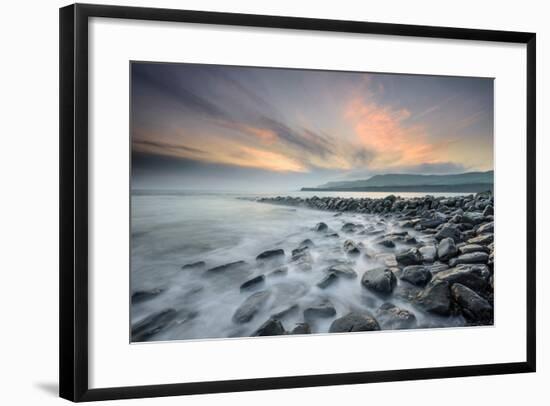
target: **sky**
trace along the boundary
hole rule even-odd
[[[493,79],[460,77],[223,66],[219,65],[146,63],[134,61],[131,65],[131,107],[132,183],[134,188],[160,188],[210,190],[295,190],[305,186],[315,186],[331,181],[366,179],[376,174],[393,173],[444,174],[493,170]]]

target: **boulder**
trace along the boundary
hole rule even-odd
[[[135,342],[147,341],[154,336],[166,328],[167,325],[175,319],[178,313],[175,309],[166,309],[152,314],[146,317],[142,320],[132,325],[132,341]]]
[[[443,261],[447,261],[451,258],[457,255],[458,251],[455,244],[454,240],[451,238],[445,238],[440,241],[438,246],[437,253],[439,259]]]
[[[268,279],[269,278],[278,277],[284,276],[288,274],[288,267],[284,266],[274,270],[267,274]]]
[[[483,211],[483,216],[486,217],[490,215],[494,215],[494,209],[492,205],[487,205]]]
[[[477,234],[494,233],[494,221],[488,223],[480,225],[477,229]]]
[[[378,242],[379,245],[389,248],[393,248],[395,247],[395,243],[390,239],[389,239],[386,238]]]
[[[322,289],[324,289],[335,283],[338,279],[338,277],[335,273],[331,272],[330,272],[325,275],[321,281],[316,284],[316,286]]]
[[[268,250],[261,253],[256,257],[256,260],[262,261],[263,260],[280,259],[282,257],[284,257],[285,253],[283,249],[275,249],[271,250]]]
[[[415,301],[419,307],[428,312],[444,316],[450,315],[451,305],[451,299],[449,283],[444,280],[433,279],[419,295],[415,299]]]
[[[478,263],[487,264],[489,256],[487,253],[478,251],[479,252],[473,252],[462,254],[457,257],[453,258],[448,262],[451,267],[462,264],[474,264]]]
[[[377,292],[386,294],[391,293],[397,284],[397,280],[392,270],[388,268],[377,268],[368,270],[364,273],[361,281],[362,285],[366,288]]]
[[[462,235],[458,225],[449,223],[445,223],[434,236],[438,241],[442,240],[446,238],[450,238],[453,239],[455,243],[462,241]]]
[[[347,223],[340,229],[344,232],[349,233],[353,233],[357,231],[362,228],[364,227],[353,223]]]
[[[473,224],[475,225],[480,223],[484,221],[484,217],[483,213],[468,211],[464,213],[463,218],[463,222],[466,223]]]
[[[298,323],[290,333],[291,334],[295,335],[298,334],[311,334],[311,329],[308,323]]]
[[[314,228],[314,231],[319,232],[325,232],[329,229],[328,228],[327,224],[320,222],[319,224],[318,222]]]
[[[424,266],[420,265],[412,265],[404,268],[401,273],[400,279],[408,282],[414,285],[423,287],[431,280],[432,274],[428,268]]]
[[[354,242],[351,240],[346,240],[344,243],[343,247],[345,252],[349,255],[358,255],[360,252],[359,246]]]
[[[318,302],[305,309],[303,313],[305,321],[312,320],[318,318],[330,318],[336,315],[336,311],[333,305],[330,301],[325,299]]]
[[[164,290],[159,288],[154,288],[156,289],[144,290],[136,291],[132,294],[131,299],[132,304],[137,304],[146,301],[151,300],[155,298],[165,291]]]
[[[396,260],[398,264],[406,266],[411,265],[417,265],[422,263],[422,256],[417,248],[411,248],[407,250],[396,254]]]
[[[345,264],[337,264],[329,267],[326,271],[328,273],[333,273],[340,277],[351,279],[356,278],[357,274],[354,269],[350,266]]]
[[[281,319],[285,318],[285,317],[297,312],[299,310],[299,306],[296,304],[294,304],[281,310],[277,312],[272,314],[271,317],[273,319]]]
[[[493,309],[487,300],[478,295],[477,293],[465,286],[459,283],[454,283],[451,288],[452,296],[455,301],[461,308],[462,312],[466,319],[476,323],[488,324],[488,323],[492,324],[493,318]]]
[[[299,248],[307,247],[310,248],[314,247],[315,245],[311,239],[305,239],[299,244]]]
[[[417,324],[416,316],[408,310],[397,307],[391,303],[386,302],[380,306],[376,313],[377,320],[383,329],[404,329],[415,328]]]
[[[433,263],[435,260],[437,256],[437,250],[435,246],[433,245],[426,245],[428,246],[423,246],[418,249],[421,255],[423,263],[424,262]]]
[[[489,234],[483,234],[479,235],[476,237],[470,238],[468,241],[469,244],[473,244],[488,245],[493,242],[494,238],[492,233],[487,233]]]
[[[390,253],[376,253],[374,257],[376,261],[380,262],[382,264],[387,267],[397,267],[398,265],[395,255]]]
[[[484,252],[488,253],[489,252],[489,248],[488,247],[477,244],[466,244],[459,247],[458,248],[460,254],[465,254],[475,252]]]
[[[283,335],[285,334],[285,330],[282,324],[279,320],[273,319],[269,319],[253,333],[253,336],[266,336]]]
[[[444,281],[450,284],[459,283],[477,292],[481,292],[486,289],[490,274],[488,267],[486,265],[478,264],[472,265],[460,265],[438,273],[433,276],[432,282],[437,281]]]
[[[365,312],[352,312],[344,316],[333,321],[329,329],[329,333],[352,332],[369,331],[373,331],[380,330],[380,327],[376,319],[371,315]]]
[[[206,269],[206,274],[219,274],[224,272],[233,271],[239,271],[245,268],[247,264],[246,262],[241,260],[242,261],[237,261],[226,264],[211,268],[207,270]]]
[[[260,275],[246,281],[242,284],[241,283],[240,290],[243,291],[253,289],[261,286],[265,284],[265,277],[264,275]]]
[[[270,292],[265,290],[263,291],[257,292],[248,297],[239,307],[235,312],[232,319],[236,323],[242,324],[249,321],[261,310],[268,300],[270,296]]]

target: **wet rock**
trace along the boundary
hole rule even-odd
[[[328,300],[322,300],[314,304],[304,310],[304,317],[306,321],[311,320],[318,318],[328,318],[332,317],[336,315],[336,311],[332,303]]]
[[[471,237],[468,241],[469,244],[474,244],[487,245],[493,242],[494,236],[493,238],[493,234],[481,234],[476,237],[472,238]]]
[[[462,235],[458,225],[449,223],[445,223],[434,236],[438,241],[442,240],[446,238],[450,238],[454,240],[455,243],[462,241]]]
[[[279,277],[286,276],[288,273],[288,267],[284,266],[271,271],[267,276],[269,278]]]
[[[299,244],[299,248],[307,247],[310,248],[314,247],[315,245],[311,239],[305,239]]]
[[[265,284],[265,277],[264,275],[260,275],[248,280],[242,284],[241,283],[240,290],[243,291],[252,289],[257,288]]]
[[[360,252],[359,246],[354,242],[351,240],[346,240],[344,243],[343,248],[346,254],[347,253],[349,255],[358,255]]]
[[[326,270],[327,273],[333,273],[340,277],[351,279],[355,278],[357,277],[357,273],[355,271],[352,267],[345,264],[335,264],[337,265],[333,265]]]
[[[326,234],[325,237],[326,238],[338,238],[339,236],[339,234],[337,233],[328,233],[330,234]]]
[[[247,264],[246,262],[241,260],[242,261],[237,261],[230,263],[211,268],[206,271],[207,274],[218,274],[229,271],[241,270],[245,268]]]
[[[273,319],[269,319],[261,326],[258,329],[252,336],[266,336],[283,335],[285,334],[285,330],[282,324],[279,320]]]
[[[477,229],[477,234],[483,234],[490,233],[494,233],[494,222],[490,222],[490,223],[483,224],[479,227]]]
[[[483,212],[483,216],[486,217],[490,215],[494,215],[494,209],[492,205],[487,205],[484,210]]]
[[[328,227],[326,223],[321,222],[315,225],[317,226],[314,227],[314,231],[319,232],[324,232],[328,231]]]
[[[271,318],[276,319],[282,319],[290,315],[295,313],[299,310],[299,306],[296,304],[294,304],[277,312],[273,314],[272,314]]]
[[[282,257],[284,257],[285,253],[283,249],[274,249],[272,250],[268,250],[261,253],[256,257],[256,260],[260,260],[260,261],[264,260],[279,259]]]
[[[488,267],[485,265],[475,264],[477,265],[459,265],[453,268],[440,272],[433,276],[432,282],[437,281],[444,281],[450,284],[459,283],[477,292],[481,292],[486,289],[490,274]]]
[[[263,307],[266,303],[270,296],[270,291],[263,291],[257,292],[248,297],[239,307],[235,312],[232,319],[236,323],[245,323],[251,320]]]
[[[454,241],[452,238],[445,238],[440,241],[437,252],[439,259],[443,261],[447,261],[458,254],[458,251]]]
[[[291,334],[295,335],[302,334],[311,334],[311,329],[308,323],[298,323],[290,333]]]
[[[395,247],[395,243],[391,240],[389,239],[384,239],[380,241],[379,240],[378,244],[385,247],[389,248],[393,248]]]
[[[488,247],[477,244],[466,244],[459,247],[458,248],[460,254],[466,254],[474,252],[484,252],[488,253],[489,252],[489,248]]]
[[[477,293],[465,286],[458,283],[452,285],[451,290],[453,298],[459,305],[465,318],[473,322],[485,324],[492,323],[493,317],[493,309],[487,300],[478,295]]]
[[[376,319],[371,315],[365,312],[352,312],[344,316],[333,321],[329,329],[329,333],[354,332],[369,331],[373,331],[380,330],[380,327]]]
[[[449,269],[449,266],[446,264],[439,262],[437,262],[435,263],[425,267],[431,271],[432,275],[434,275],[438,273]]]
[[[415,328],[417,324],[416,316],[408,310],[397,307],[391,303],[386,302],[380,306],[376,313],[376,317],[379,324],[385,329],[406,329]]]
[[[166,309],[159,312],[149,315],[139,322],[133,325],[132,326],[132,341],[137,342],[146,341],[165,329],[167,325],[175,319],[177,315],[177,311],[174,309]]]
[[[471,253],[462,254],[455,258],[453,258],[448,262],[451,267],[462,264],[474,264],[478,263],[487,264],[489,256],[486,252],[469,252]]]
[[[396,254],[396,260],[399,264],[404,266],[413,265],[417,265],[422,263],[422,256],[417,248],[412,248],[407,250],[400,253]]]
[[[437,250],[435,246],[433,245],[428,245],[419,248],[419,251],[421,255],[423,263],[424,262],[433,263],[435,260],[437,256]]]
[[[403,241],[404,241],[405,244],[412,245],[416,245],[418,242],[414,236],[405,236]]]
[[[388,268],[397,267],[398,265],[395,255],[390,253],[379,253],[374,256],[375,260],[379,262]]]
[[[413,266],[408,266],[403,269],[401,273],[400,279],[401,279],[410,283],[417,286],[424,286],[432,279],[432,274],[429,269],[424,266],[420,265],[411,265]]]
[[[358,231],[363,228],[362,226],[352,223],[347,223],[340,229],[344,232],[349,233],[354,233]]]
[[[465,212],[463,216],[463,222],[471,224],[478,224],[484,221],[484,216],[482,213],[476,212]]]
[[[131,298],[132,304],[136,304],[151,300],[155,298],[165,291],[164,290],[159,288],[155,288],[157,289],[146,290],[136,291],[132,294]]]
[[[451,299],[449,283],[444,280],[439,280],[433,279],[426,287],[416,298],[415,301],[419,307],[428,312],[444,316],[448,316],[450,314],[451,306]]]
[[[391,269],[387,268],[376,268],[368,270],[364,273],[361,281],[362,285],[366,288],[377,292],[386,294],[391,293],[397,284],[397,280],[394,274]]]
[[[206,264],[205,263],[204,261],[197,261],[199,262],[190,263],[182,266],[181,268],[182,270],[195,269],[200,269],[204,268]]]
[[[331,272],[327,274],[326,274],[320,282],[318,282],[316,286],[322,289],[324,289],[335,283],[338,279],[338,277],[335,273]]]

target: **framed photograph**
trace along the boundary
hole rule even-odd
[[[528,33],[240,14],[77,4],[60,9],[60,396],[73,401],[85,401],[516,373],[535,371],[535,33]]]

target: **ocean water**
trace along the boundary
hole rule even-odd
[[[326,333],[332,321],[352,310],[367,310],[374,314],[379,306],[387,301],[415,313],[419,327],[460,326],[465,322],[459,317],[442,318],[424,314],[401,295],[395,293],[389,298],[381,297],[361,287],[360,279],[364,271],[380,265],[378,261],[365,256],[349,257],[342,251],[343,241],[350,239],[364,245],[365,249],[381,253],[396,251],[382,247],[373,242],[376,236],[349,235],[341,231],[343,225],[349,222],[389,232],[401,231],[392,219],[372,215],[328,212],[256,202],[254,198],[277,195],[310,197],[312,192],[284,192],[264,194],[239,193],[134,191],[131,198],[131,269],[130,282],[131,292],[158,290],[163,291],[151,299],[132,304],[130,322],[134,326],[146,318],[167,309],[173,309],[184,315],[170,322],[147,340],[155,341],[236,337],[250,336],[272,315],[293,306],[297,309],[281,319],[286,330],[292,330],[296,324],[304,321],[303,309],[327,299],[333,303],[337,313],[335,317],[318,320],[311,325],[313,333]],[[259,290],[269,290],[272,294],[260,311],[248,322],[243,324],[235,323],[232,317],[237,308],[253,293]],[[325,290],[315,286],[322,279],[325,268],[337,263],[348,263],[359,274],[356,279],[340,279]],[[315,245],[310,251],[313,259],[312,270],[305,271],[289,263],[291,253],[304,239],[311,239]],[[286,276],[266,278],[265,285],[255,290],[241,292],[240,285],[252,277],[268,273],[283,265],[289,268]],[[244,261],[248,264],[236,272],[226,272],[207,277],[204,270],[236,261]],[[283,262],[257,262],[255,257],[263,251],[280,248],[286,252]],[[321,192],[317,196],[361,197],[383,197],[392,193],[364,192]],[[340,235],[336,238],[328,238],[312,229],[319,222],[323,222]],[[205,268],[181,269],[184,265],[204,260]],[[420,241],[428,241],[429,237],[413,231],[407,230]],[[395,193],[406,198],[425,195],[410,193]],[[397,291],[408,288],[398,281]]]

